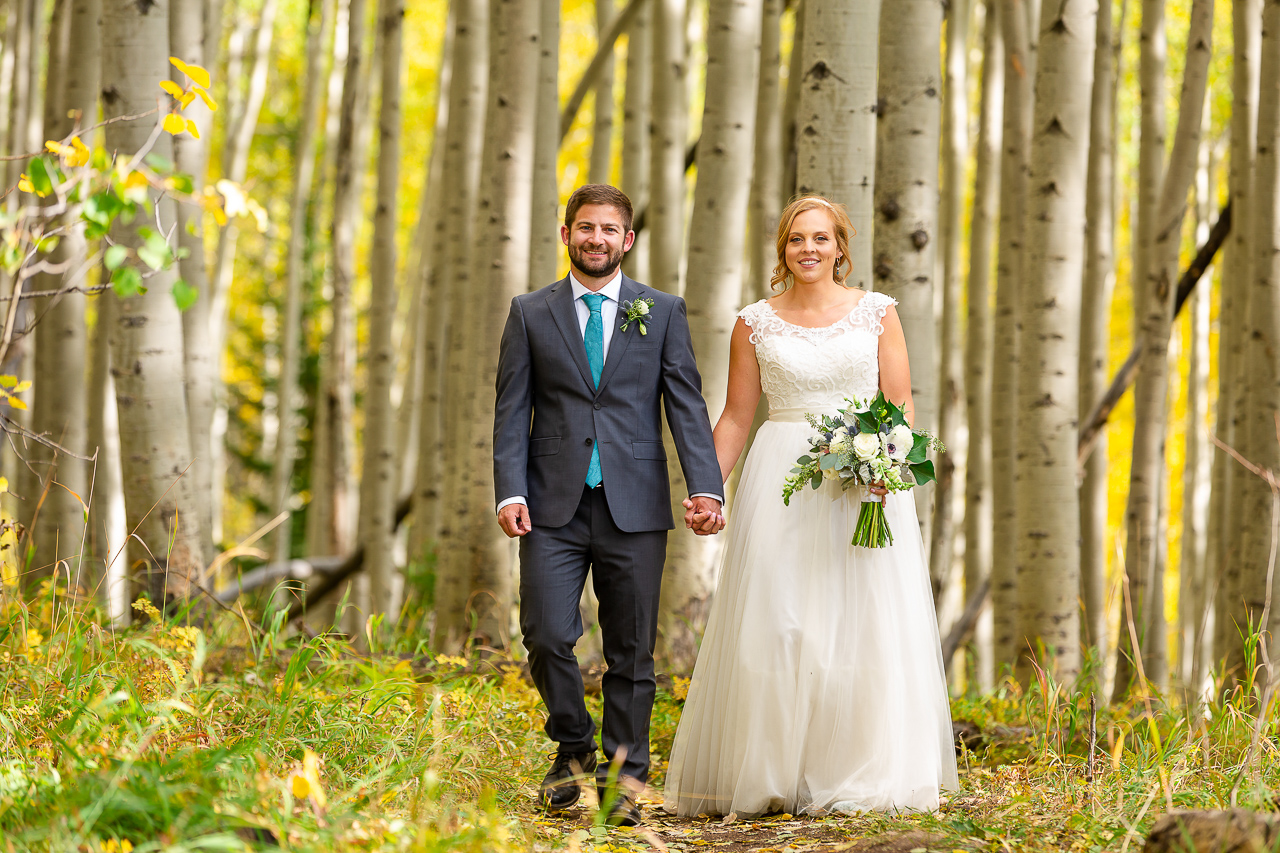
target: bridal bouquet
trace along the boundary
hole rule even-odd
[[[881,483],[890,492],[903,491],[935,479],[933,463],[925,459],[928,449],[944,450],[942,443],[928,432],[910,428],[901,407],[890,402],[881,391],[872,400],[864,402],[846,399],[848,406],[833,415],[806,414],[806,420],[818,432],[811,439],[810,453],[800,457],[785,482],[783,492],[784,505],[807,484],[816,489],[826,480],[839,480],[842,489]],[[893,542],[893,535],[885,518],[882,500],[875,499],[862,502],[852,542],[856,546],[874,548],[885,547]]]

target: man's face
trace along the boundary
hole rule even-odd
[[[598,279],[611,277],[620,264],[623,256],[632,246],[635,232],[624,230],[622,214],[611,205],[587,204],[579,209],[571,226],[561,226],[562,241],[566,245],[571,265],[585,277]]]

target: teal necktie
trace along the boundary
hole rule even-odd
[[[584,340],[589,366],[591,370],[594,385],[598,387],[604,363],[603,321],[600,307],[606,298],[603,294],[591,293],[582,297],[590,312],[585,331]],[[591,460],[585,482],[588,487],[595,488],[602,482],[602,472],[597,440],[593,445]]]

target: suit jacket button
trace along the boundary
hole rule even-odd
[[[598,410],[602,409],[602,405],[598,403],[594,403],[594,410]]]
[[[589,447],[590,446],[592,446],[593,442],[593,438],[587,438],[585,441],[585,445]]]

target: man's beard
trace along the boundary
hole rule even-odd
[[[616,253],[611,253],[606,246],[607,255],[605,259],[598,261],[588,258],[583,247],[569,246],[569,253],[570,259],[574,267],[583,273],[594,278],[604,278],[612,275],[620,265],[624,253],[620,249]]]

